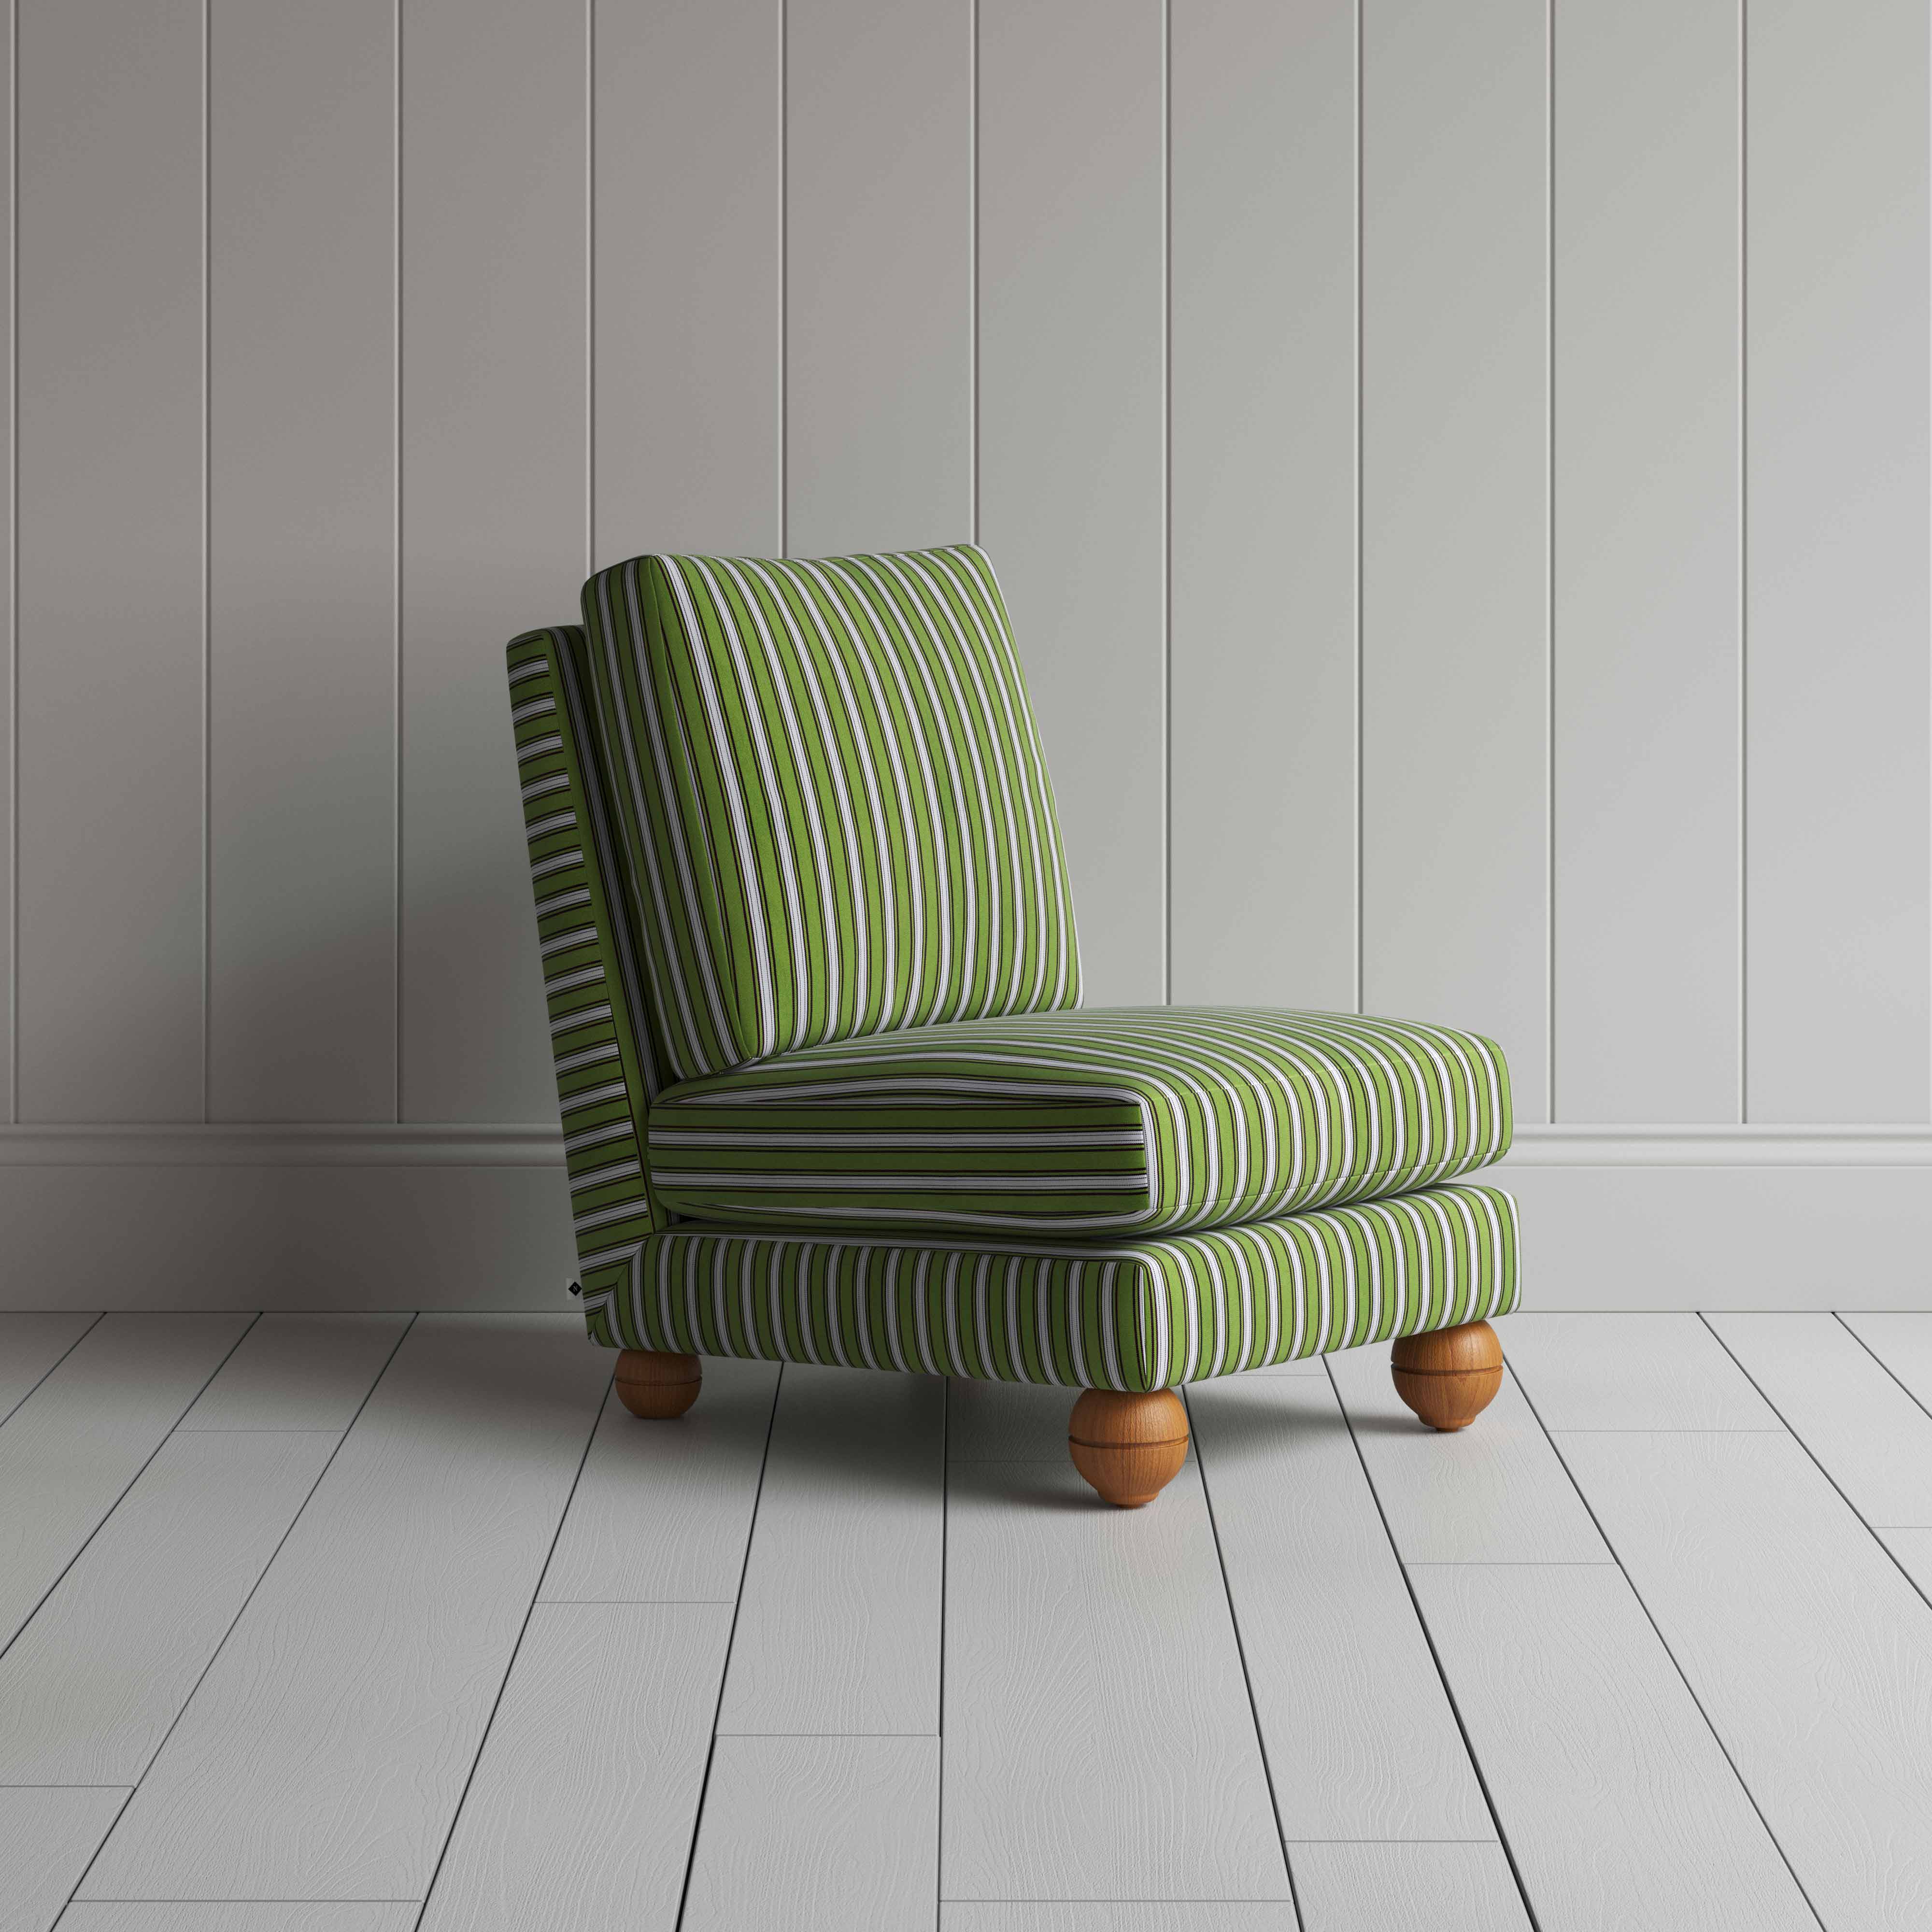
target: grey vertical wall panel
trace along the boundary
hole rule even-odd
[[[1237,0],[358,0],[304,10],[287,0],[20,0],[17,202],[17,715],[0,724],[1,794],[0,888],[14,896],[18,1113],[24,1121],[541,1120],[553,1109],[500,667],[512,630],[571,616],[587,563],[668,544],[807,553],[981,534],[1009,591],[1065,815],[1094,1004],[1156,999],[1354,1004],[1480,1026],[1510,1048],[1521,1118],[1579,1122],[1932,1120],[1932,740],[1927,20],[1916,0],[1604,1]],[[388,1168],[388,1245],[430,1174]],[[86,1167],[45,1168],[22,1202],[97,1185]]]
[[[202,1112],[202,33],[196,0],[24,0],[17,11],[19,52],[19,1079],[21,1118],[52,1121],[200,1119]]]
[[[1520,1119],[1545,1118],[1547,1094],[1546,33],[1543,0],[1474,0],[1460,7],[1393,0],[1366,9],[1362,22],[1364,1000],[1369,1010],[1461,1024],[1497,1037],[1509,1053]]]
[[[1555,16],[1553,139],[1553,702],[1556,846],[1554,1065],[1557,1118],[1585,1121],[1722,1121],[1738,1118],[1740,1075],[1741,121],[1739,0],[1570,0]]]
[[[1354,0],[1246,1],[1175,10],[1172,40],[1172,997],[1178,1001],[1258,1002],[1352,1009],[1357,998],[1356,649],[1356,28]]]
[[[209,1114],[215,1120],[386,1119],[394,1111],[394,37],[393,1],[214,0],[209,13]]]
[[[1754,1120],[1922,1121],[1928,1108],[1928,17],[1916,0],[1849,0],[1825,9],[1797,0],[1756,0],[1748,10],[1748,1115]]]
[[[971,517],[971,160],[970,9],[953,0],[790,0],[786,14],[786,494],[788,553],[806,556],[958,541],[970,534]]]
[[[572,620],[587,563],[587,97],[585,10],[579,0],[403,0],[402,431],[401,1118],[419,1121],[552,1118],[554,1106],[502,657],[506,640],[530,626]]]
[[[5,604],[0,614],[0,634],[4,634],[4,666],[0,666],[0,1002],[4,1002],[8,1021],[0,1029],[0,1119],[16,1119],[14,995],[16,969],[14,922],[14,669],[16,663],[15,398],[15,160],[16,152],[13,36],[10,32],[4,50],[1,50],[0,121],[4,125],[4,152],[0,153],[0,220],[4,223],[8,256],[9,298],[0,320],[0,352],[8,376],[4,395],[0,395],[0,449],[4,449],[6,467],[0,483],[5,503],[4,526],[0,526],[0,591]]]
[[[596,5],[593,0],[593,556],[599,566],[646,550],[776,554],[782,543],[781,0],[711,0],[704,6]]]
[[[1088,1005],[1158,1001],[1166,997],[1165,56],[1162,10],[1155,0],[1070,0],[1046,8],[1018,0],[982,0],[979,8],[978,248],[980,530],[1001,575],[1054,780],[1075,892]]]

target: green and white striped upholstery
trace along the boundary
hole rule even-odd
[[[1050,787],[997,584],[983,552],[957,548],[800,562],[687,556],[639,557],[592,578],[583,602],[615,814],[633,864],[634,916],[674,1077],[692,1078],[788,1050],[892,1029],[1075,1005],[1079,987],[1071,908]]]
[[[1501,1314],[1515,1306],[1516,1238],[1514,1203],[1492,1187],[1453,1186],[1234,1228],[1128,1243],[928,1240],[882,1243],[823,1233],[754,1234],[680,1224],[644,1243],[626,1279],[586,1298],[592,1336],[610,1346],[902,1370],[1142,1391]]]
[[[582,629],[569,626],[526,633],[508,646],[510,695],[580,1264],[589,1277],[602,1268],[612,1280],[642,1238],[665,1219],[655,1204],[644,1161],[643,1126],[650,1102],[664,1082],[629,921],[620,915],[624,868],[613,834],[586,705]]]
[[[1078,1012],[1078,952],[1052,797],[998,590],[982,553],[962,547],[817,562],[644,556],[598,574],[585,586],[586,625],[526,632],[508,646],[512,710],[586,1318],[602,1345],[853,1364],[1139,1390],[1484,1318],[1515,1305],[1514,1207],[1496,1189],[1447,1184],[1501,1156],[1510,1139],[1508,1078],[1492,1042],[1450,1029],[1348,1016],[1243,1009]]]
[[[1508,1148],[1510,1130],[1508,1083],[1502,1052],[1486,1039],[1444,1028],[1342,1015],[1250,1009],[1150,1008],[1039,1014],[920,1028],[807,1048],[670,1089],[658,1098],[648,1121],[650,1162],[660,1199],[674,1213],[712,1221],[1113,1237],[1224,1226],[1426,1187],[1491,1163]]]

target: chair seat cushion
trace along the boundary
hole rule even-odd
[[[1237,1228],[1128,1242],[841,1234],[820,1229],[752,1232],[682,1223],[655,1233],[585,1280],[585,1310],[592,1338],[608,1346],[958,1375],[990,1379],[1143,1391],[1502,1315],[1516,1303],[1516,1223],[1511,1198],[1495,1188],[1462,1184]]]
[[[665,1090],[649,1114],[650,1166],[660,1201],[675,1214],[704,1220],[1062,1235],[1136,1234],[1232,1226],[1427,1187],[1482,1167],[1506,1152],[1511,1131],[1508,1075],[1501,1049],[1480,1036],[1438,1027],[1354,1016],[1262,1009],[1162,1007],[1049,1012],[922,1028],[799,1050]]]

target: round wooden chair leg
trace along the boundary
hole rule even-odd
[[[1073,1408],[1070,1421],[1069,1448],[1076,1468],[1105,1502],[1120,1508],[1138,1508],[1148,1503],[1178,1473],[1186,1459],[1189,1436],[1185,1407],[1172,1389],[1148,1394],[1129,1394],[1089,1388],[1081,1394]]]
[[[615,1386],[619,1399],[632,1414],[645,1419],[674,1419],[684,1414],[696,1400],[702,1383],[700,1358],[694,1355],[674,1352],[626,1349],[620,1353],[615,1371]]]
[[[1493,1398],[1502,1383],[1502,1354],[1497,1337],[1488,1322],[1480,1321],[1399,1339],[1394,1344],[1391,1366],[1394,1386],[1403,1401],[1429,1427],[1449,1432],[1466,1427]]]

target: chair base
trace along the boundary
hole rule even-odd
[[[1106,1502],[1122,1508],[1139,1508],[1152,1501],[1180,1469],[1186,1460],[1189,1438],[1186,1412],[1180,1398],[1171,1390],[1136,1394],[1088,1388],[1076,1400],[1070,1420],[1069,1444],[1072,1460],[1078,1472]]]
[[[1503,1358],[1498,1338],[1487,1322],[1478,1321],[1396,1340],[1390,1366],[1394,1385],[1402,1401],[1430,1427],[1447,1433],[1466,1427],[1492,1400],[1501,1385]]]
[[[628,1349],[620,1352],[615,1370],[615,1388],[620,1400],[632,1414],[644,1419],[670,1420],[682,1415],[697,1400],[702,1384],[700,1358],[691,1354]]]

